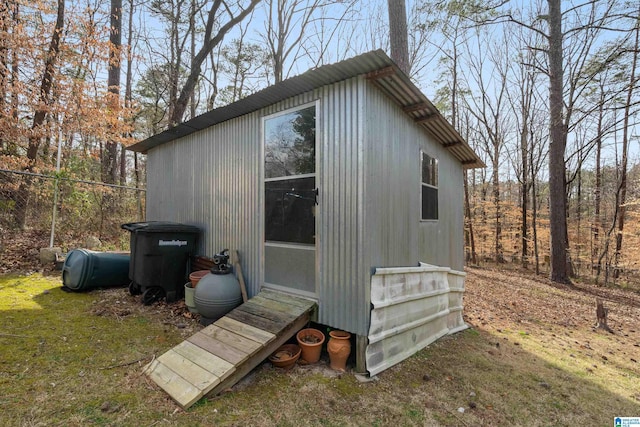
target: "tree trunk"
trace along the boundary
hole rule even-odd
[[[10,7],[7,0],[2,0],[0,3],[0,119],[3,119],[0,123],[0,155],[7,152],[5,144],[6,139],[4,134],[7,126],[6,122],[4,121],[8,115],[6,109],[6,101],[8,89],[8,54],[9,48],[8,44]]]
[[[628,150],[629,140],[629,124],[631,112],[631,107],[633,99],[633,93],[636,86],[636,78],[635,78],[637,62],[638,50],[640,46],[639,33],[640,35],[640,25],[636,19],[635,35],[635,39],[629,85],[627,95],[624,111],[623,126],[622,151],[621,173],[620,184],[620,196],[618,214],[618,232],[616,236],[616,242],[614,279],[619,277],[619,265],[622,249],[624,227],[626,207],[627,175]]]
[[[569,283],[569,257],[567,233],[566,180],[565,154],[567,130],[563,115],[563,44],[561,0],[548,0],[549,8],[549,82],[550,139],[549,152],[549,188],[550,210],[550,236],[551,252],[550,260],[551,268],[550,277],[554,282]]]
[[[504,257],[502,243],[502,227],[500,203],[500,193],[499,170],[499,166],[498,162],[499,156],[499,144],[496,143],[494,146],[492,184],[493,204],[494,202],[495,222],[494,247],[494,256],[496,263],[500,263],[504,262]]]
[[[196,0],[191,0],[191,7],[189,20],[190,20],[191,35],[190,40],[190,60],[192,64],[195,58],[196,50],[196,45],[195,41],[196,37],[195,23],[196,7]],[[192,91],[190,98],[190,118],[194,118],[196,115],[196,100],[195,91]]]
[[[19,118],[19,65],[20,65],[18,52],[14,49],[11,56],[11,76],[10,80],[11,88],[11,101],[10,108],[11,112],[10,116],[12,120],[12,126],[17,126]],[[19,3],[15,2],[13,6],[13,23],[18,24],[20,23],[20,14]],[[13,155],[17,155],[17,144],[13,141],[7,141],[8,154]]]
[[[531,196],[532,226],[532,230],[534,249],[535,271],[536,275],[540,274],[539,253],[538,239],[537,228],[537,197],[536,174],[534,166],[533,149],[533,142],[532,144],[532,148],[529,153],[529,160],[531,175]]]
[[[575,223],[574,221],[576,228],[576,239],[575,243],[576,247],[575,252],[575,260],[577,261],[581,259],[582,234],[581,235],[582,217],[581,211],[582,207],[582,170],[579,166],[575,179],[576,183],[575,213]],[[577,273],[578,263],[572,263],[571,269],[572,277],[576,277]],[[584,160],[581,150],[578,154],[579,159],[577,164],[582,165]]]
[[[388,0],[388,5],[390,44],[391,57],[398,66],[405,74],[410,75],[410,68],[408,48],[408,35],[407,26],[406,7],[405,0]]]
[[[593,271],[595,262],[599,251],[599,237],[602,229],[601,206],[602,180],[601,164],[602,142],[602,134],[604,102],[603,103],[604,92],[602,92],[599,106],[596,142],[595,186],[595,190],[594,201],[595,205],[594,210],[594,222],[592,226],[592,231],[593,239],[591,255],[591,271]],[[601,265],[598,263],[596,268],[597,272],[598,277],[601,271]]]
[[[39,102],[33,118],[32,131],[28,141],[27,157],[29,161],[28,170],[32,170],[36,163],[38,151],[41,139],[40,133],[46,118],[50,101],[50,95],[51,89],[55,75],[55,66],[59,54],[60,40],[64,25],[65,0],[58,0],[57,15],[56,22],[45,61],[45,65],[40,87]],[[22,181],[16,195],[14,214],[15,224],[23,230],[26,225],[26,214],[30,196],[30,186],[31,180],[26,176]]]
[[[528,263],[528,225],[527,221],[528,209],[528,201],[529,181],[528,177],[529,173],[528,154],[528,141],[527,137],[528,131],[528,109],[523,106],[522,110],[523,120],[520,138],[521,164],[522,171],[521,172],[521,250],[522,266],[527,269]]]
[[[125,86],[124,103],[125,109],[130,110],[132,103],[132,75],[133,77],[132,67],[133,51],[132,53],[133,39],[133,18],[135,11],[135,5],[134,0],[129,0],[129,10],[127,30],[127,49],[126,54],[127,62],[125,82]],[[120,185],[126,185],[126,150],[123,145],[121,155],[120,180]],[[128,132],[123,136],[127,137],[131,137],[131,133]]]
[[[119,115],[119,106],[121,62],[122,3],[122,0],[111,0],[110,19],[110,33],[109,56],[108,79],[108,89],[109,97],[108,101],[110,113],[116,117]],[[117,166],[118,160],[118,143],[112,139],[106,141],[102,164],[103,176],[103,181],[112,184],[116,183],[118,172]]]
[[[596,299],[597,304],[596,311],[597,322],[596,325],[596,329],[602,329],[610,333],[615,333],[610,328],[607,323],[608,309],[604,307],[603,301],[599,298]]]
[[[467,224],[466,231],[465,235],[466,245],[470,250],[470,259],[473,265],[477,265],[477,260],[475,244],[475,238],[473,230],[473,221],[471,211],[469,195],[468,184],[468,171],[465,170],[464,175],[464,193],[465,215]]]

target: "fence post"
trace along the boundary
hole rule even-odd
[[[55,228],[57,216],[58,191],[59,187],[60,170],[61,156],[62,136],[62,132],[60,129],[60,134],[58,138],[57,156],[56,167],[56,174],[54,182],[54,196],[52,216],[52,221],[50,239],[50,248],[54,247],[53,246],[55,234]]]

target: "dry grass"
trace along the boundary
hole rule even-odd
[[[181,411],[167,395],[140,373],[143,365],[200,327],[186,316],[180,304],[145,307],[122,288],[79,294],[63,293],[58,279],[33,275],[26,277],[0,276],[0,425],[33,426],[132,426],[195,425],[308,426],[325,425],[399,426],[446,425],[527,425],[611,425],[614,416],[640,416],[640,335],[638,331],[640,304],[638,295],[618,290],[581,286],[576,289],[558,288],[548,281],[516,273],[473,269],[468,272],[466,303],[467,322],[474,328],[440,340],[402,363],[380,374],[373,382],[361,384],[351,374],[337,375],[323,365],[297,367],[284,373],[265,362],[229,393],[201,400],[188,411]],[[615,335],[592,331],[595,315],[595,293],[604,298]]]

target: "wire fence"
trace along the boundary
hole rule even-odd
[[[48,175],[28,172],[0,169],[0,266],[7,270],[7,264],[19,264],[25,257],[32,259],[39,248],[53,246],[60,247],[65,251],[78,247],[86,247],[87,239],[93,239],[93,244],[104,250],[128,250],[130,234],[121,229],[120,225],[124,223],[144,220],[146,189],[69,178],[62,175]]]

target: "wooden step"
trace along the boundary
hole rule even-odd
[[[263,290],[255,297],[233,310],[225,316],[195,334],[177,346],[163,354],[145,367],[144,372],[177,402],[185,410],[207,394],[216,394],[234,385],[307,324],[315,307],[314,301],[270,290]]]

